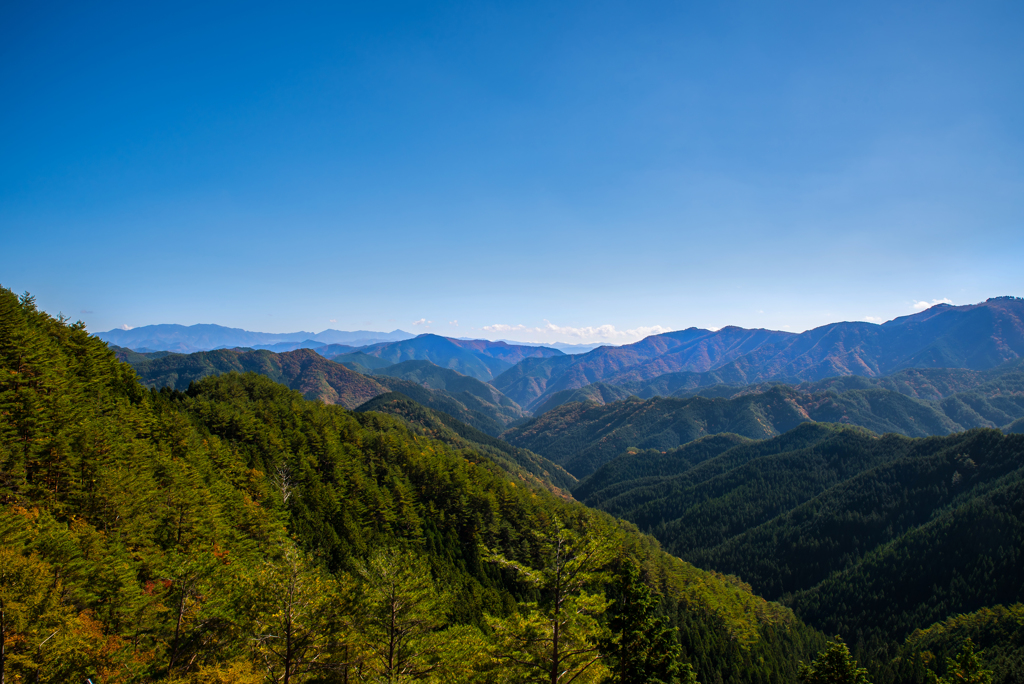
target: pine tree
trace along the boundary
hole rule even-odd
[[[252,640],[255,659],[262,662],[267,674],[272,680],[290,684],[304,680],[311,673],[332,669],[342,666],[335,660],[344,650],[336,641],[339,603],[336,585],[332,578],[311,567],[296,551],[289,549],[278,560],[268,563],[256,577],[252,590],[253,611],[252,620]]]
[[[544,565],[539,572],[496,556],[491,559],[517,570],[523,579],[541,592],[541,602],[527,604],[525,613],[516,613],[504,620],[490,619],[489,624],[496,634],[497,645],[494,657],[502,666],[501,673],[508,681],[560,684],[600,681],[607,671],[600,663],[602,656],[599,645],[608,633],[598,618],[607,607],[608,601],[590,588],[603,578],[602,570],[610,559],[610,549],[602,541],[576,533],[556,521],[542,538]]]
[[[392,684],[451,676],[473,664],[473,652],[481,648],[479,632],[473,627],[453,627],[444,629],[451,604],[451,595],[436,586],[426,562],[410,552],[388,547],[375,551],[366,563],[358,563],[356,573],[358,581],[356,607],[352,621],[359,636],[358,675],[362,681]]]

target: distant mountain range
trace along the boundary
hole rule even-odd
[[[773,380],[794,383],[848,375],[880,377],[908,368],[960,368],[984,370],[1024,356],[1024,298],[998,297],[979,304],[960,306],[939,304],[924,311],[880,324],[853,322],[834,323],[801,333],[727,327],[714,331],[695,328],[648,337],[637,343],[615,347],[602,347],[585,354],[527,359],[495,378],[493,384],[526,410],[534,411],[558,392],[578,389],[599,381],[637,391],[668,374],[686,373],[675,378],[671,391],[721,384],[743,385]]]
[[[879,378],[913,368],[957,368],[982,372],[1024,355],[1024,298],[996,297],[975,305],[955,306],[944,304],[881,324],[842,321],[799,333],[729,326],[716,331],[693,328],[648,337],[636,343],[567,354],[555,348],[498,341],[458,339],[429,334],[414,336],[398,329],[389,333],[367,331],[275,334],[250,332],[213,325],[162,325],[111,331],[97,335],[109,343],[138,351],[170,350],[183,353],[233,347],[262,348],[284,353],[305,347],[360,372],[371,373],[382,367],[411,360],[426,361],[491,384],[527,412],[542,413],[568,401],[591,400],[606,403],[634,395],[642,397],[708,395],[722,396],[765,382],[797,384],[844,376]],[[576,391],[588,387],[587,391],[573,398]]]
[[[139,326],[130,330],[116,329],[95,334],[98,338],[111,344],[137,351],[170,351],[185,353],[223,348],[244,347],[254,348],[271,347],[273,351],[290,351],[300,347],[321,346],[329,344],[343,344],[353,347],[412,338],[414,335],[401,330],[395,330],[389,333],[368,331],[341,331],[328,329],[321,332],[269,333],[254,332],[212,324],[200,324],[189,326],[170,324]]]

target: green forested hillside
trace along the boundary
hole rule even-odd
[[[459,449],[468,449],[495,462],[508,472],[534,483],[549,487],[553,485],[567,494],[576,483],[576,479],[559,466],[539,455],[513,446],[460,421],[445,413],[428,408],[397,392],[378,396],[358,408],[359,412],[373,411],[394,415],[421,429],[424,435],[437,439]]]
[[[508,442],[544,455],[581,479],[628,448],[668,450],[709,434],[733,432],[756,440],[778,435],[806,421],[842,423],[864,427],[879,434],[891,432],[917,437],[948,434],[976,427],[1002,427],[1024,413],[1024,396],[1010,380],[987,386],[991,397],[977,391],[955,394],[938,403],[916,399],[892,390],[875,388],[809,392],[785,385],[774,385],[763,391],[722,398],[691,397],[687,399],[656,397],[642,401],[636,398],[604,405],[567,403],[510,430],[503,436]]]
[[[394,364],[390,361],[356,351],[348,353],[333,355],[325,352],[325,357],[343,365],[350,369],[365,375],[370,375],[375,370]]]
[[[956,613],[1021,599],[1024,549],[1024,437],[981,429],[944,437],[912,439],[895,435],[876,436],[855,428],[809,423],[773,439],[750,443],[728,436],[710,437],[666,453],[638,452],[621,456],[578,485],[574,493],[584,502],[631,521],[655,535],[669,551],[702,567],[742,577],[757,593],[784,600],[813,625],[850,639],[903,639],[915,628]]]
[[[970,639],[981,654],[986,667],[993,672],[992,684],[1016,684],[1024,680],[1024,604],[1017,603],[1008,606],[998,605],[970,613],[956,615],[923,629],[916,630],[900,647],[895,658],[884,664],[876,684],[899,682],[906,684],[925,684],[929,683],[928,670],[934,670],[940,675],[946,675],[946,661],[957,654],[966,640]]]
[[[398,392],[431,409],[448,414],[469,425],[491,436],[498,436],[514,421],[522,415],[518,409],[492,403],[468,392],[451,393],[444,390],[432,390],[412,381],[384,376],[375,376],[374,380],[391,392]]]
[[[682,658],[703,682],[781,682],[793,680],[798,660],[807,660],[821,647],[821,635],[802,626],[788,610],[753,596],[743,585],[672,558],[628,525],[510,477],[485,456],[429,438],[396,417],[313,402],[261,375],[231,373],[203,378],[186,390],[146,390],[108,348],[81,327],[38,313],[31,299],[0,290],[0,603],[2,609],[0,671],[13,682],[339,682],[345,681],[520,682],[553,673],[554,681],[597,682],[608,672],[605,660],[592,660],[625,637],[604,614],[609,601],[621,600],[610,578],[636,558],[645,582],[657,593],[656,609],[677,626]]]

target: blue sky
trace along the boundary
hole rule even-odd
[[[300,7],[246,3],[4,3],[0,15],[0,229],[4,248],[0,285],[35,294],[42,309],[83,319],[92,331],[157,323],[214,323],[262,331],[350,329],[429,331],[447,335],[549,341],[631,341],[649,331],[730,325],[800,330],[838,320],[886,320],[937,300],[971,303],[996,295],[1024,295],[1024,3],[530,2],[502,3],[307,3]]]

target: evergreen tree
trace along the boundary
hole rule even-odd
[[[563,684],[600,681],[607,671],[599,662],[602,657],[599,644],[607,636],[607,629],[598,619],[608,605],[607,599],[592,589],[603,577],[602,570],[610,559],[610,548],[600,539],[579,534],[556,521],[542,539],[544,565],[538,572],[499,557],[492,559],[518,570],[521,577],[541,592],[541,602],[527,604],[526,610],[503,620],[489,620],[497,638],[496,659],[502,666],[500,675],[508,681],[547,684]]]
[[[678,638],[678,629],[670,626],[669,618],[657,614],[657,604],[648,586],[642,581],[637,563],[632,558],[625,558],[612,586],[614,599],[608,610],[610,615],[609,626],[613,634],[602,642],[602,651],[608,660],[608,666],[612,673],[611,682],[615,684],[668,684],[681,675],[684,682],[696,681],[689,663],[681,668],[679,662],[681,648]]]
[[[268,563],[256,577],[253,587],[252,641],[255,659],[262,662],[266,673],[272,681],[288,684],[303,681],[311,674],[340,667],[337,656],[345,651],[336,643],[338,594],[334,580],[308,565],[296,551],[289,548],[277,562]]]
[[[993,678],[992,671],[985,669],[982,664],[980,654],[976,653],[973,641],[968,637],[955,658],[947,658],[946,667],[946,676],[933,679],[938,684],[992,684]]]
[[[467,647],[480,645],[477,630],[468,627],[444,629],[451,596],[435,587],[428,564],[410,552],[386,547],[373,553],[367,562],[358,564],[356,574],[359,581],[354,622],[359,638],[358,674],[361,681],[388,684],[441,678],[467,665]]]
[[[799,681],[803,684],[871,684],[867,677],[867,670],[858,667],[847,646],[840,637],[836,636],[817,657],[810,665],[801,664],[799,672]]]

